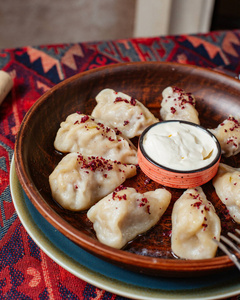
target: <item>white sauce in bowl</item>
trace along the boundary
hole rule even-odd
[[[212,136],[205,130],[197,126],[177,121],[173,122],[163,122],[151,127],[146,133],[143,140],[143,147],[147,155],[158,164],[177,171],[191,171],[203,168],[212,163],[219,153],[216,142]]]

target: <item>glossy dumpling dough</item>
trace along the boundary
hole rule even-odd
[[[104,244],[119,249],[137,236],[137,235],[145,232],[155,225],[159,220],[166,210],[171,200],[171,193],[164,189],[157,189],[154,191],[150,191],[143,194],[138,193],[134,188],[115,189],[115,191],[101,200],[90,209],[87,214],[88,217],[93,224],[98,240]]]
[[[69,210],[78,211],[88,209],[99,200],[111,192],[128,178],[136,175],[136,165],[125,165],[101,158],[83,156],[77,153],[69,153],[63,158],[50,175],[49,180],[53,198],[64,208]]]
[[[188,259],[203,259],[212,258],[216,255],[217,246],[212,239],[215,238],[219,241],[221,229],[220,220],[216,213],[212,204],[207,199],[201,187],[196,187],[198,188],[186,190],[179,199],[175,202],[172,213],[172,231],[171,244],[172,250],[178,257]]]
[[[229,157],[238,154],[240,151],[240,120],[231,116],[230,116],[220,124],[218,126],[216,129],[210,129],[211,132],[215,135],[219,142],[222,150],[222,154],[223,154],[227,157]]]
[[[75,113],[68,116],[65,122],[62,122],[56,136],[54,143],[54,147],[59,151],[64,153],[69,152],[78,152],[88,156],[96,156],[103,157],[107,159],[116,160],[128,164],[137,164],[137,152],[135,147],[128,139],[124,138],[111,128],[92,117],[84,114]]]
[[[191,93],[187,93],[181,89],[176,87],[168,87],[164,89],[162,93],[163,99],[162,98],[160,113],[162,120],[180,120],[192,122],[196,124],[200,124],[199,118],[198,117],[198,113],[195,107],[196,102],[195,98]]]
[[[225,164],[220,163],[219,165],[219,169],[217,175],[214,177],[213,182],[216,192],[221,201],[225,204],[232,218],[238,223],[240,223],[240,168],[234,168]]]
[[[102,119],[113,128],[118,128],[125,137],[132,138],[141,135],[144,129],[150,125],[159,121],[142,103],[126,94],[120,92],[116,92],[111,89],[103,89],[96,97],[97,104],[92,113],[92,116],[97,118]]]

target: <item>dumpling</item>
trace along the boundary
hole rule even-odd
[[[111,89],[103,89],[96,97],[97,104],[92,112],[92,116],[104,120],[108,125],[121,131],[124,136],[130,138],[141,135],[144,129],[150,125],[159,121],[142,103],[135,99],[121,92],[116,92]]]
[[[216,192],[221,201],[225,204],[232,218],[238,223],[240,223],[240,168],[234,168],[222,163],[219,164],[219,169],[217,175],[214,177],[213,182]]]
[[[89,208],[99,200],[111,192],[128,178],[136,175],[136,165],[124,165],[119,162],[108,160],[101,157],[93,157],[84,156],[78,153],[68,153],[59,163],[49,177],[49,181],[53,197],[63,208],[75,211],[85,210]]]
[[[218,217],[212,204],[207,199],[201,187],[196,187],[198,188],[186,190],[178,200],[174,204],[172,214],[172,229],[171,244],[172,250],[178,257],[188,259],[203,259],[212,258],[216,255],[217,245],[212,239],[220,240],[221,225],[219,217]]]
[[[91,156],[96,156],[103,157],[107,159],[116,160],[128,164],[137,164],[137,152],[135,147],[129,140],[124,138],[116,131],[90,116],[78,113],[75,113],[68,116],[65,122],[62,122],[56,136],[54,143],[54,147],[59,151],[64,153],[69,152],[79,152],[84,155]]]
[[[175,87],[168,87],[164,89],[162,93],[163,99],[162,98],[160,113],[162,120],[181,120],[188,121],[193,123],[200,124],[199,118],[198,117],[198,113],[195,107],[196,102],[195,98],[191,93],[187,93],[183,90],[179,88]]]
[[[222,154],[223,154],[227,157],[229,157],[238,154],[240,151],[240,119],[234,118],[233,116],[229,116],[228,118],[224,120],[221,124],[219,124],[217,128],[213,129],[209,129],[216,137],[218,140],[220,144],[222,150]]]
[[[155,225],[159,220],[166,210],[171,200],[171,193],[164,189],[157,189],[154,191],[150,191],[143,194],[138,193],[134,188],[122,188],[118,188],[112,193],[101,200],[90,209],[87,214],[88,217],[93,224],[98,240],[104,244],[119,249],[137,236],[137,235],[145,232]]]

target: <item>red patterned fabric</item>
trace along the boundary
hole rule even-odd
[[[222,69],[228,72],[240,73],[240,30],[213,32],[208,34],[188,35],[108,41],[88,43],[36,46],[30,46],[13,49],[0,49],[0,68],[10,73],[14,80],[14,87],[0,107],[0,299],[104,299],[119,300],[124,298],[95,287],[74,276],[51,260],[33,241],[27,233],[18,218],[12,202],[9,185],[10,162],[13,154],[15,138],[23,118],[27,111],[42,94],[59,82],[73,75],[86,70],[120,62],[145,61],[169,61],[196,65],[205,67]]]

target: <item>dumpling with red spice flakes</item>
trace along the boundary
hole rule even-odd
[[[178,257],[186,259],[205,259],[212,258],[216,255],[217,245],[212,239],[220,240],[221,225],[220,220],[215,211],[215,209],[210,201],[208,201],[201,187],[196,188],[186,190],[178,200],[174,204],[172,212],[172,227],[171,246],[172,250]]]
[[[84,155],[91,156],[96,156],[103,157],[107,159],[116,160],[128,164],[137,164],[137,152],[135,147],[130,140],[123,137],[115,130],[105,125],[99,120],[87,115],[79,113],[73,113],[67,117],[66,121],[61,123],[54,142],[54,148],[63,153],[72,152],[79,152]]]
[[[215,135],[219,142],[222,150],[222,154],[227,157],[229,157],[238,154],[240,151],[240,119],[234,117],[230,115],[227,119],[226,119],[214,129],[209,129],[209,131],[213,133]]]
[[[136,175],[136,165],[126,165],[118,162],[105,159],[101,157],[90,157],[75,153],[70,153],[65,156],[62,159],[50,175],[49,180],[53,199],[59,203],[63,208],[74,211],[79,211],[88,209],[99,200],[110,193],[113,192],[116,187],[123,183],[126,179]]]
[[[149,191],[143,194],[139,193],[133,188],[118,188],[112,193],[101,200],[89,209],[87,216],[93,224],[93,226],[99,241],[104,244],[115,248],[120,249],[126,245],[129,241],[133,240],[136,236],[145,232],[154,226],[160,219],[166,210],[171,200],[171,193],[164,189],[157,189],[154,191]]]
[[[236,222],[240,224],[240,168],[235,168],[222,163],[220,163],[217,175],[214,177],[213,182],[216,192],[218,196],[224,205],[226,205],[227,209],[228,210],[230,215]]]
[[[97,104],[92,112],[92,116],[103,120],[107,124],[113,128],[117,128],[125,137],[130,138],[141,135],[144,129],[150,125],[159,121],[141,102],[135,99],[128,95],[121,92],[117,92],[112,89],[107,88],[101,91],[96,97]]]
[[[191,122],[196,124],[200,124],[200,122],[198,116],[198,112],[195,107],[196,103],[195,97],[190,93],[188,93],[181,89],[177,87],[168,87],[164,89],[162,93],[163,99],[162,98],[160,113],[162,120],[179,120]]]

